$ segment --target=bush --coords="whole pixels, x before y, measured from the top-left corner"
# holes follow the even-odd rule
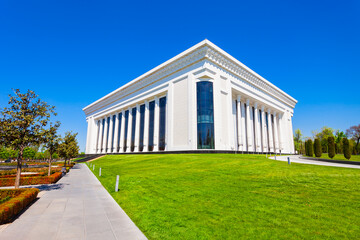
[[[349,140],[347,138],[343,138],[343,147],[344,157],[349,160],[351,158],[351,154],[350,149]]]
[[[20,180],[20,185],[30,185],[45,184],[49,184],[57,182],[60,178],[61,178],[62,174],[61,172],[55,172],[55,173],[49,176],[44,176],[28,177],[24,177],[22,176]],[[0,187],[7,186],[11,186],[15,185],[15,177],[3,177],[1,178],[0,179]]]
[[[330,136],[329,138],[328,136],[328,154],[329,158],[332,158],[330,159],[334,158],[335,154],[335,141],[334,137]]]
[[[307,147],[308,149],[307,154],[308,152],[307,156],[313,157],[314,152],[313,149],[313,143],[311,139],[307,140]]]
[[[10,221],[20,212],[26,207],[36,198],[39,191],[38,189],[34,188],[29,188],[27,189],[0,189],[0,197],[3,198],[9,197],[11,198],[7,201],[0,204],[0,224],[6,223]]]
[[[322,153],[322,148],[321,144],[320,139],[316,138],[314,142],[314,148],[315,156],[317,157],[321,157]]]

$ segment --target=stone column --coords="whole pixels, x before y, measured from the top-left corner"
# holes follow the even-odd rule
[[[253,151],[253,147],[251,135],[252,135],[251,127],[250,112],[250,101],[248,98],[246,101],[246,122],[247,136],[248,142],[247,140],[248,146],[248,151]]]
[[[132,125],[132,117],[133,119],[132,112],[132,108],[129,107],[128,110],[129,110],[128,125],[127,142],[126,152],[131,152],[131,141]]]
[[[279,145],[278,132],[277,117],[277,113],[274,112],[273,117],[274,115],[274,138],[275,142],[274,146],[275,144],[274,151],[277,153],[279,153]]]
[[[237,97],[237,107],[236,105],[237,111],[237,120],[238,124],[237,129],[238,135],[237,133],[238,141],[238,151],[243,151],[243,144],[242,133],[242,120],[241,101],[241,97],[239,94]]]
[[[110,115],[110,120],[108,128],[109,128],[108,139],[107,149],[107,153],[111,153],[112,151],[112,140],[113,130],[112,132],[113,128],[113,115]]]
[[[268,109],[268,124],[269,140],[269,144],[270,152],[274,152],[274,144],[273,131],[271,119],[271,109]]]
[[[154,147],[153,151],[158,151],[159,149],[159,141],[158,137],[159,133],[159,98],[157,97],[155,97],[155,101],[154,122]]]
[[[122,110],[121,128],[120,137],[120,142],[119,146],[120,144],[119,152],[125,152],[124,146],[125,130],[125,110]]]
[[[114,138],[113,151],[111,152],[116,153],[118,152],[118,147],[119,145],[118,140],[119,120],[119,113],[115,113],[116,118],[115,116],[114,129]]]
[[[106,149],[107,145],[106,146],[107,138],[107,131],[108,127],[107,120],[107,116],[105,116],[104,129],[102,148],[103,148],[102,151],[102,153],[106,153]]]
[[[139,152],[139,143],[140,127],[140,105],[138,104],[136,104],[136,117],[135,134],[135,143],[134,143],[135,145],[134,152]]]
[[[241,121],[242,119],[241,123],[242,139],[243,146],[242,147],[242,151],[247,151],[247,146],[246,129],[246,116],[245,112],[246,110],[244,104],[241,104]]]
[[[145,104],[145,113],[144,120],[144,133],[143,148],[143,152],[148,151],[149,131],[149,103],[146,99]]]
[[[265,110],[264,112],[265,108],[264,106],[261,107],[262,123],[262,127],[261,125],[262,133],[262,147],[263,147],[262,151],[264,152],[268,152],[267,139],[266,123]]]
[[[255,112],[254,117],[255,130],[255,134],[256,142],[255,140],[256,145],[255,150],[257,152],[261,152],[260,145],[261,145],[260,140],[261,142],[260,131],[259,119],[258,112],[258,105],[259,104],[255,103],[254,108],[255,109],[254,114]]]

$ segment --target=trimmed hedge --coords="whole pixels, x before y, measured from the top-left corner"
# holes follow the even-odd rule
[[[0,189],[0,194],[1,198],[10,196],[12,198],[7,201],[1,204],[0,205],[0,224],[2,224],[6,223],[10,221],[36,198],[39,191],[38,189],[34,188],[30,188],[28,189]]]
[[[328,137],[328,154],[329,158],[331,158],[332,159],[335,155],[335,140],[333,136],[329,136],[331,137]]]
[[[320,139],[316,138],[314,142],[314,148],[315,156],[317,157],[321,157],[322,153],[322,148],[321,144]]]
[[[351,157],[351,153],[350,149],[349,140],[347,138],[343,138],[343,147],[344,157],[349,160]]]
[[[57,182],[60,178],[61,178],[62,174],[61,172],[55,172],[55,173],[49,176],[44,176],[28,177],[24,177],[22,176],[20,180],[20,185],[30,185],[45,184],[49,184]],[[15,177],[13,178],[0,178],[0,187],[7,186],[11,186],[15,185]]]

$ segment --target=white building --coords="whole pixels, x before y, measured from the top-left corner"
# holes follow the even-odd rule
[[[86,149],[86,154],[162,151],[187,151],[208,150],[252,152],[260,153],[265,152],[271,152],[294,153],[292,121],[293,111],[297,101],[293,98],[253,71],[208,40],[205,40],[128,83],[84,108],[88,123]]]

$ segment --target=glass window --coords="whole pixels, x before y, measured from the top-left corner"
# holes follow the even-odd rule
[[[129,110],[126,110],[125,113],[125,123],[124,132],[125,130],[124,135],[124,152],[126,152],[127,146],[127,140],[128,126],[129,114]]]
[[[137,109],[136,107],[132,109],[132,121],[131,138],[131,152],[133,152],[135,147],[135,139],[136,123],[136,115]]]
[[[154,144],[153,139],[154,141],[154,117],[155,105],[155,101],[151,101],[153,102],[149,102],[149,140],[148,149],[149,151],[153,151]]]
[[[105,125],[105,119],[103,119],[102,122],[102,131],[101,146],[101,151],[103,151],[103,143],[104,139]]]
[[[111,147],[111,152],[115,151],[114,150],[114,139],[115,127],[116,115],[113,115],[112,120],[112,132]]]
[[[116,146],[117,151],[118,153],[120,149],[119,145],[120,146],[121,130],[122,117],[122,113],[119,113],[118,116],[119,119],[118,124],[118,141],[117,139],[118,146]]]
[[[108,149],[109,136],[110,124],[110,117],[109,117],[105,120],[107,120],[107,124],[106,135],[106,141],[105,145],[106,143],[105,148],[107,153]]]
[[[99,142],[101,141],[100,136],[101,121],[99,119],[98,122],[98,133],[97,137],[98,135],[96,143],[96,149],[98,153],[99,150]]]
[[[141,152],[143,151],[144,135],[144,129],[145,113],[145,106],[144,104],[140,106],[140,125],[139,142],[139,151]]]
[[[166,125],[166,97],[163,97],[159,99],[160,116],[159,121],[159,149],[160,151],[164,151],[165,149],[165,143]]]
[[[213,82],[208,82],[202,81],[204,82],[197,82],[197,121],[198,143],[198,149],[215,149],[214,138],[214,125],[213,102]]]

